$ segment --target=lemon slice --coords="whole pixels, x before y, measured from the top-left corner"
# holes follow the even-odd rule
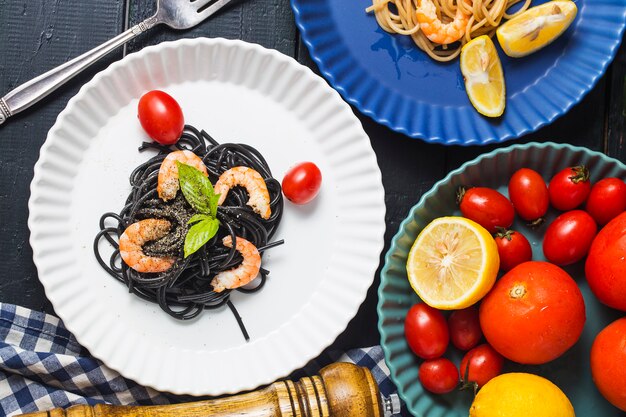
[[[464,77],[466,90],[471,103],[479,113],[489,117],[497,117],[503,114],[505,106],[505,83],[501,64],[493,42],[488,36],[484,35],[472,40],[462,47],[460,58],[461,71]]]
[[[410,284],[421,299],[431,307],[447,310],[465,308],[479,301],[493,287],[499,268],[499,257],[495,241],[485,228],[473,221],[462,217],[441,217],[433,221],[422,230],[409,252],[407,263],[407,273]]]
[[[568,28],[577,14],[577,6],[573,1],[565,0],[554,0],[529,9],[500,26],[496,32],[499,43],[506,55],[513,57],[520,57],[525,56],[542,48],[552,42]]]

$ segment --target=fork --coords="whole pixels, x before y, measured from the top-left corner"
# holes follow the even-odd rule
[[[106,42],[83,54],[15,88],[0,99],[0,125],[6,121],[9,117],[31,106],[45,97],[92,64],[112,51],[144,32],[159,24],[164,24],[174,29],[188,29],[198,24],[216,12],[232,0],[157,0],[157,10],[154,15]]]

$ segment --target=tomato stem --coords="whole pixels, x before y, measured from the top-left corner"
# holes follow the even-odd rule
[[[544,217],[540,217],[536,219],[526,224],[530,227],[532,228],[536,228],[540,226],[545,222],[545,218]]]
[[[461,379],[461,385],[458,390],[462,390],[473,389],[473,395],[476,396],[478,389],[478,383],[474,381],[469,381],[469,371],[472,358],[475,352],[471,352],[469,355],[466,368],[464,374]]]
[[[478,383],[473,381],[463,381],[462,379],[462,384],[459,388],[459,390],[467,390],[471,389],[473,391],[473,395],[476,396],[478,389]]]
[[[509,292],[510,297],[514,299],[520,299],[522,298],[526,295],[527,291],[524,285],[520,283],[516,283],[511,289]]]
[[[517,232],[510,229],[505,228],[500,226],[496,226],[497,232],[495,235],[496,238],[506,239],[510,241],[512,240],[512,235]]]
[[[460,205],[464,196],[466,192],[466,190],[464,186],[459,186],[456,196],[456,201],[457,205]]]
[[[588,181],[590,177],[590,173],[586,166],[583,164],[584,165],[576,166],[571,168],[574,173],[574,174],[568,177],[574,184],[578,184],[580,182],[584,182]]]

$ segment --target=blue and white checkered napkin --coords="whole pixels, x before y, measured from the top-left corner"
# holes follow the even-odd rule
[[[60,407],[65,408],[75,404],[94,404],[98,403],[147,405],[180,402],[181,398],[143,387],[132,381],[124,378],[90,355],[56,317],[14,305],[0,303],[0,416],[10,416]],[[383,395],[388,396],[397,390],[389,377],[389,371],[385,363],[380,346],[368,348],[351,350],[343,355],[331,355],[335,359],[354,363],[371,369]],[[305,369],[306,373],[317,372],[316,363],[310,363]]]

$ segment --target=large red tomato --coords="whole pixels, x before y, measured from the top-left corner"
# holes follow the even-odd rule
[[[594,382],[601,393],[606,399],[622,411],[626,411],[626,316],[610,324],[597,335],[592,346],[591,353],[591,369]]]
[[[482,301],[479,312],[480,322],[484,335],[493,348],[505,357],[516,362],[526,364],[542,364],[559,357],[578,340],[582,332],[586,317],[583,297],[576,283],[563,269],[546,262],[531,261],[520,264],[504,275],[494,286]]]
[[[602,228],[592,243],[585,265],[586,278],[592,291],[601,302],[613,308],[626,311],[626,211],[615,218]]]

